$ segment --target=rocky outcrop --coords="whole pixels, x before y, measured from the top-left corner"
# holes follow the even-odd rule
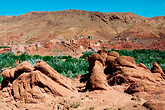
[[[88,55],[89,68],[89,72],[91,73],[93,66],[94,68],[95,61],[99,61],[104,67],[105,63],[102,57],[97,53],[93,54],[89,56]]]
[[[106,50],[101,50],[96,53],[91,55],[88,57],[89,65],[89,74],[82,75],[86,77],[82,77],[80,74],[76,78],[72,80],[60,74],[45,62],[40,60],[36,62],[35,66],[34,66],[27,62],[22,62],[15,68],[3,71],[2,73],[3,79],[1,86],[0,95],[6,102],[10,102],[10,105],[17,105],[14,107],[22,107],[24,109],[27,104],[35,103],[41,105],[40,102],[48,104],[47,101],[51,102],[50,99],[53,99],[59,97],[67,97],[78,96],[78,90],[82,92],[86,90],[96,92],[95,90],[100,90],[104,92],[110,91],[114,91],[115,87],[121,91],[139,98],[139,100],[143,99],[145,101],[143,105],[149,109],[158,110],[162,110],[165,106],[164,102],[165,100],[165,84],[164,73],[159,65],[154,61],[153,66],[150,71],[143,63],[136,64],[134,58],[127,56],[121,56],[116,52],[111,51],[108,54]],[[48,108],[46,106],[40,108]],[[81,80],[83,83],[80,84]],[[6,103],[1,102],[5,105]],[[122,88],[117,88],[119,86]],[[10,106],[9,109],[13,107]]]
[[[136,66],[143,67],[144,69],[148,69],[147,68],[143,63],[140,63]]]
[[[165,75],[161,67],[155,62],[154,61],[153,66],[151,69],[151,72],[154,73],[160,73],[165,79]]]
[[[148,101],[143,104],[143,105],[147,108],[151,110],[164,110],[165,106],[165,101]]]
[[[118,57],[119,57],[119,54],[118,53],[114,51],[110,51],[107,55],[106,62],[105,63],[107,67],[108,65],[112,64],[113,61]]]
[[[104,68],[102,64],[98,61],[95,61],[95,64],[91,72],[91,76],[90,76],[89,80],[86,85],[86,88],[90,90],[106,90],[110,89],[110,88],[107,81],[106,76],[104,73]]]
[[[106,75],[104,73],[105,64],[107,56],[107,51],[105,50],[102,50],[98,51],[98,52],[94,54],[89,56],[88,58],[89,64],[89,78],[86,85],[86,89],[89,90],[109,90],[110,88],[107,81]]]
[[[151,71],[147,69],[147,68],[144,64],[140,63],[137,66],[135,62],[135,61],[132,57],[126,56],[119,56],[110,64],[107,66],[106,71],[105,71],[108,76],[108,84],[112,86],[117,85],[126,86],[125,88],[125,92],[146,100],[151,101],[149,100],[158,101],[164,101],[165,99],[165,93],[164,84],[165,86],[164,74],[160,66],[155,62],[153,64],[153,68],[152,66]],[[164,108],[164,103],[153,102],[155,103],[153,104],[146,102],[144,105],[151,109],[156,110],[162,109],[163,106]],[[158,106],[161,105],[160,107]]]
[[[71,96],[75,96],[78,92],[76,88],[72,85],[71,80],[63,76],[56,71],[43,61],[37,61],[34,68],[30,63],[26,62],[23,62],[20,64],[14,69],[9,70],[5,70],[3,73],[3,77],[4,77],[2,84],[2,87],[1,87],[3,91],[8,91],[7,93],[8,98],[14,99],[17,103],[17,101],[22,101],[25,103],[36,103],[39,101],[43,102],[49,99],[49,97],[53,97],[60,96],[64,97]]]

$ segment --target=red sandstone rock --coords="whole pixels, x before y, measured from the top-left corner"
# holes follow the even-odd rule
[[[165,108],[165,101],[148,101],[143,104],[143,105],[149,109],[152,110],[164,110]]]
[[[14,75],[14,79],[15,79],[24,72],[30,72],[34,70],[34,66],[28,62],[24,61],[18,65],[15,69]]]
[[[140,63],[136,66],[143,67],[144,69],[148,69],[147,68],[143,63]]]
[[[77,89],[71,84],[71,80],[68,78],[64,76],[63,76],[60,74],[45,62],[43,61],[37,61],[35,65],[35,69],[40,71],[44,74],[49,77],[53,80],[60,84],[61,85],[62,85],[68,89],[72,91],[77,91]]]
[[[87,83],[86,88],[90,90],[109,90],[110,88],[107,81],[106,76],[104,73],[104,68],[102,64],[98,61],[95,61],[95,64],[92,70],[91,75],[88,82]]]
[[[165,78],[164,72],[163,71],[161,67],[155,62],[153,64],[153,68],[152,66],[151,71],[153,73],[159,73]]]
[[[105,63],[103,59],[98,53],[94,53],[94,54],[88,56],[89,68],[89,73],[91,71],[94,66],[96,60],[100,62],[104,67]]]
[[[103,59],[104,63],[106,61],[107,55],[107,50],[100,50],[96,53],[100,54],[100,55]]]
[[[110,51],[107,55],[110,56],[117,57],[121,56],[115,51]]]

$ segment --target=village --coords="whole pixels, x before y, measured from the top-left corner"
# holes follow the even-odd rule
[[[130,41],[128,37],[124,40],[117,38],[115,42],[111,43],[111,41],[109,40],[105,40],[95,39],[91,36],[83,37],[77,37],[77,36],[73,39],[68,39],[64,40],[60,39],[52,39],[47,42],[37,42],[26,44],[8,44],[4,43],[3,46],[5,48],[0,48],[0,53],[14,52],[15,55],[20,55],[25,52],[26,52],[30,55],[34,55],[37,54],[42,56],[51,55],[55,56],[62,55],[70,55],[73,57],[80,57],[84,52],[93,51],[97,51],[101,49],[137,49],[141,49],[146,48],[135,43]]]
[[[48,42],[36,42],[28,44],[24,44],[14,45],[4,43],[3,47],[7,47],[6,48],[2,48],[0,49],[0,53],[13,52],[17,55],[19,55],[25,52],[26,52],[31,55],[33,55],[37,54],[42,56],[47,55],[67,55],[80,56],[83,52],[92,51],[96,51],[102,48],[101,46],[103,46],[100,44],[103,44],[102,41],[98,40],[93,40],[91,35],[87,37],[75,37],[75,39],[69,39],[65,40],[57,39],[53,39]]]

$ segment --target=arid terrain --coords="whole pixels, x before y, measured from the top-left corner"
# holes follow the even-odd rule
[[[83,48],[84,50],[93,48],[97,50],[103,47],[118,49],[148,49],[165,50],[165,16],[161,16],[149,18],[139,16],[133,13],[111,13],[91,12],[79,10],[66,10],[68,11],[44,12],[29,12],[29,13],[17,16],[0,16],[0,44],[4,46],[9,46],[11,49],[19,51],[29,51],[29,53],[36,54],[36,52],[39,54],[53,55],[58,52],[66,53],[64,52],[74,52]],[[66,45],[56,45],[62,42]],[[90,40],[83,40],[89,37],[90,37]],[[37,45],[40,45],[39,48],[34,47]],[[21,47],[23,49],[15,49]],[[90,46],[97,46],[96,48]]]
[[[77,75],[77,77],[72,80],[60,74],[45,62],[43,61],[37,61],[35,66],[25,61],[21,63],[15,68],[7,69],[2,72],[3,78],[4,78],[1,85],[0,96],[0,109],[9,109],[20,110],[24,109],[28,110],[39,109],[62,110],[109,110],[114,109],[123,110],[145,110],[149,109],[154,110],[163,110],[165,107],[165,77],[164,73],[159,65],[155,61],[151,70],[147,69],[143,63],[136,64],[135,60],[129,56],[121,56],[115,51],[108,52],[105,50],[101,50],[96,53],[91,55],[88,57],[89,67],[89,73],[82,75]]]
[[[17,16],[0,16],[0,49],[1,59],[7,58],[1,64],[1,68],[3,79],[0,85],[0,109],[5,110],[55,110],[165,110],[165,84],[164,63],[165,39],[165,16],[161,16],[149,18],[139,16],[133,13],[121,13],[117,12],[111,13],[91,12],[79,10],[66,10],[68,11],[44,12],[31,12]],[[114,49],[118,50],[123,49],[127,49],[132,50],[137,49],[144,49],[140,51],[149,52],[150,55],[139,54],[135,56],[125,56],[120,54],[115,51],[107,49]],[[68,61],[71,60],[76,63],[70,62],[67,66],[70,70],[62,74],[57,69],[53,69],[52,64],[55,68],[55,62],[59,60],[58,65],[62,65],[64,61]],[[78,71],[84,74],[79,74],[71,71],[73,67],[68,65],[71,64],[79,69],[77,61],[86,66],[88,70]],[[43,59],[35,60],[35,65],[21,59],[28,57],[35,58],[29,55],[36,55],[35,57],[42,58],[38,55],[45,56]],[[83,55],[86,52],[94,52],[87,57],[81,58],[81,60],[76,59]],[[133,58],[143,59],[146,60],[145,64],[137,61]],[[76,77],[72,79],[68,78],[69,73],[73,75],[76,73]],[[151,51],[155,52],[153,55],[160,54],[154,60],[154,56],[150,56]],[[147,61],[151,63],[153,61],[152,67],[148,69]],[[68,59],[56,58],[52,56],[68,57]],[[53,59],[51,65],[45,61]],[[154,49],[149,51],[143,50],[145,49]],[[7,64],[7,60],[13,60]],[[157,52],[153,50],[162,50]],[[125,50],[122,52],[130,52]],[[149,61],[147,58],[153,59]]]

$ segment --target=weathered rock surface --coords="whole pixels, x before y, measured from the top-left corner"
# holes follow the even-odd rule
[[[112,64],[113,61],[118,57],[119,57],[119,54],[117,52],[113,51],[112,51],[108,53],[107,56],[105,64],[107,66],[111,64]]]
[[[107,50],[99,50],[97,53],[102,57],[104,62],[106,61],[107,55]]]
[[[31,103],[46,102],[50,98],[58,96],[66,97],[70,96],[74,96],[78,94],[78,92],[76,88],[72,85],[71,80],[63,76],[56,71],[43,61],[37,61],[35,66],[35,70],[34,68],[31,64],[27,62],[23,62],[14,69],[9,70],[5,70],[3,73],[3,77],[4,77],[1,87],[2,85],[2,91],[7,95],[2,95],[8,100],[16,100],[12,102],[14,102],[17,104],[21,102],[25,104],[26,103]],[[15,76],[17,77],[12,77]],[[9,81],[12,80],[11,82]]]
[[[165,101],[146,101],[148,102],[144,103],[144,106],[151,110],[164,110],[165,108]]]
[[[15,69],[14,78],[15,79],[24,72],[30,72],[34,70],[34,66],[31,64],[25,61],[24,61],[18,65]]]
[[[163,101],[165,100],[165,93],[164,84],[165,86],[164,74],[160,66],[155,62],[153,64],[153,68],[152,66],[151,71],[147,69],[145,65],[141,63],[138,65],[136,65],[135,61],[132,57],[124,56],[119,56],[114,60],[110,66],[108,65],[106,69],[106,74],[108,74],[108,84],[112,86],[117,85],[127,85],[127,87],[125,90],[125,92],[146,100]],[[158,110],[156,109],[161,109],[163,105],[159,108],[157,103],[153,104],[155,105],[150,104],[149,106],[151,106],[148,108]],[[108,70],[110,71],[107,71]]]
[[[153,66],[151,69],[151,72],[154,73],[160,73],[165,79],[165,75],[161,67],[155,62],[154,61]]]
[[[110,88],[108,84],[106,75],[104,73],[105,64],[107,56],[107,51],[105,50],[102,50],[98,51],[98,52],[94,54],[89,56],[88,58],[89,64],[89,78],[86,85],[86,89],[91,90],[109,90]]]
[[[86,87],[88,88],[86,89],[93,90],[106,90],[110,89],[110,88],[107,81],[106,76],[104,73],[104,68],[102,64],[98,61],[95,61],[95,64],[92,70],[91,75],[88,82],[87,83]]]
[[[94,68],[95,62],[96,60],[100,62],[104,67],[105,63],[103,59],[98,53],[94,53],[94,54],[88,56],[89,68],[89,72],[91,73],[93,66]]]
[[[65,109],[72,108],[66,104],[71,103],[70,101],[75,99],[73,97],[79,97],[79,101],[83,105],[80,107],[85,107],[90,108],[93,102],[97,104],[98,108],[102,109],[107,105],[112,105],[117,102],[117,106],[120,102],[121,106],[124,102],[124,107],[129,107],[126,109],[134,109],[132,104],[131,108],[129,103],[134,104],[138,102],[131,101],[131,94],[139,100],[144,102],[140,104],[143,105],[147,108],[154,110],[161,110],[165,108],[165,83],[164,74],[160,66],[154,61],[153,66],[150,71],[144,64],[140,63],[137,66],[135,61],[132,57],[126,56],[119,56],[119,54],[115,52],[109,52],[107,55],[107,51],[103,50],[97,53],[93,54],[88,57],[89,65],[89,74],[82,75],[86,77],[82,77],[80,74],[76,78],[72,80],[60,74],[45,62],[43,61],[37,61],[34,66],[27,62],[23,62],[15,68],[3,71],[2,73],[3,79],[1,86],[0,95],[2,102],[0,99],[0,104],[4,105],[3,109]],[[113,104],[110,100],[112,99],[106,99],[107,97],[114,99]],[[119,98],[122,98],[127,101],[120,101]],[[139,110],[144,109],[143,107],[139,106]],[[85,99],[84,100],[84,95],[89,98]],[[78,94],[78,90],[82,92]],[[83,92],[87,90],[91,92]],[[68,97],[72,97],[72,98],[68,99]],[[95,99],[97,101],[91,101]],[[100,106],[101,103],[104,106]],[[102,95],[104,98],[101,99]],[[99,94],[99,90],[101,90]]]

